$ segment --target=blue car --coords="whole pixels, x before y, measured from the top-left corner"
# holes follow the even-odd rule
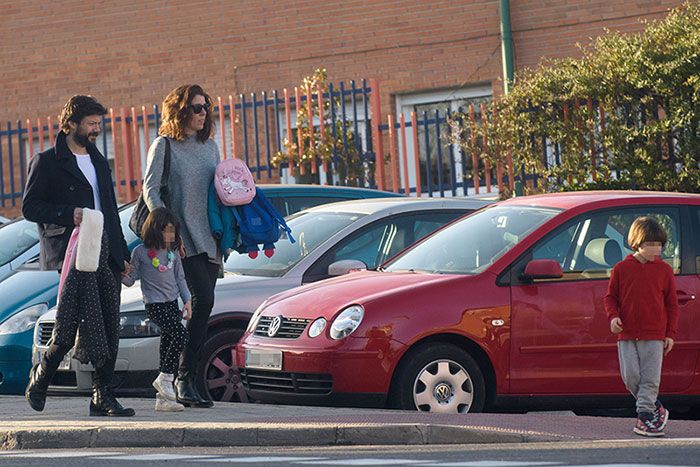
[[[38,250],[38,236],[37,243],[29,246],[27,241],[22,245],[25,250],[35,249],[34,259],[17,268],[13,268],[0,283],[0,394],[22,394],[27,383],[30,368],[34,326],[39,317],[56,304],[59,275],[54,271],[40,271],[37,258]],[[394,193],[368,189],[330,186],[298,185],[261,185],[267,196],[284,217],[310,207],[333,202],[345,200],[402,196]],[[127,205],[120,209],[121,225],[130,251],[141,242],[127,225],[134,205]],[[14,222],[21,222],[36,231],[34,224],[24,220]]]

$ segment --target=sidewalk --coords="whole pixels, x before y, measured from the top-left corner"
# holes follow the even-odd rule
[[[569,412],[544,413],[540,412],[523,415],[503,414],[473,414],[461,415],[361,409],[219,403],[212,409],[188,409],[180,413],[155,413],[153,399],[121,399],[125,404],[136,409],[136,416],[131,418],[88,417],[88,397],[48,397],[45,412],[33,412],[22,396],[0,396],[0,450],[51,448],[223,446],[294,446],[515,443],[588,440],[641,439],[632,433],[633,419],[593,417],[578,417]],[[667,429],[667,438],[700,438],[700,421],[673,420],[673,413]]]

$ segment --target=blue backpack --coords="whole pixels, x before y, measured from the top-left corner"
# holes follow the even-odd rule
[[[278,241],[282,231],[286,232],[291,243],[296,243],[291,234],[291,230],[287,225],[283,218],[265,196],[262,190],[258,186],[255,196],[249,204],[232,207],[232,210],[238,224],[239,234],[236,250],[240,253],[247,253],[253,260],[257,257],[259,249],[257,245],[261,245],[267,257],[274,256],[274,243]]]

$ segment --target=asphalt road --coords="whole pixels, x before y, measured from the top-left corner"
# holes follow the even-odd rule
[[[677,465],[700,466],[700,440],[653,440],[641,438],[637,440],[536,443],[513,445],[470,445],[424,446],[296,448],[169,448],[147,449],[101,449],[29,451],[0,451],[0,466],[106,466],[113,467],[160,465],[166,466],[230,465],[281,466],[346,465],[350,466],[393,465],[486,467],[498,466],[513,467],[583,465],[611,466],[632,465],[643,466]]]

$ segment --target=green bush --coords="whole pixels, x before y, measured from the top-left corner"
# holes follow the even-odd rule
[[[515,173],[537,174],[535,191],[547,191],[609,188],[697,192],[700,188],[700,134],[698,128],[700,113],[700,3],[692,1],[671,12],[665,19],[649,23],[643,33],[625,35],[608,31],[581,50],[581,57],[546,61],[534,70],[525,70],[517,76],[511,93],[487,105],[487,123],[471,122],[466,114],[452,118],[451,142],[459,144],[469,154],[476,152],[481,158],[506,164],[506,155],[512,154]],[[559,160],[557,164],[551,164],[556,150]],[[545,145],[550,159],[546,164]]]

